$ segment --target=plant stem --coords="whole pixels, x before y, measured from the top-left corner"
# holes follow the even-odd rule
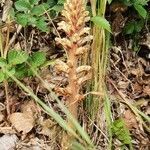
[[[68,89],[71,89],[70,95],[69,95],[68,99],[67,103],[68,101],[68,109],[77,120],[78,117],[77,112],[78,106],[78,102],[76,102],[77,98],[78,93],[79,95],[79,90],[80,86],[77,83],[77,76],[76,72],[77,64],[78,60],[75,54],[76,52],[76,48],[71,49],[73,50],[68,51],[68,61],[71,65],[70,72],[69,70],[68,76],[68,80],[69,84]],[[76,47],[75,45],[74,47]]]
[[[3,57],[3,41],[2,28],[2,22],[0,20],[0,49],[1,57]]]
[[[8,57],[7,56],[7,55],[9,48],[9,42],[10,28],[10,22],[11,24],[10,19],[8,16],[7,28],[6,41],[4,50],[3,54],[4,52],[4,58]]]
[[[3,81],[4,84],[5,90],[6,104],[6,108],[7,114],[9,117],[10,113],[10,103],[8,93],[8,83],[5,79],[4,82]]]
[[[5,92],[6,102],[6,110],[9,117],[10,114],[10,104],[8,94],[8,84],[6,80],[2,83],[4,83]],[[5,54],[5,50],[3,48],[3,40],[2,25],[0,21],[0,48],[1,56],[2,58],[6,58]],[[7,39],[6,42],[7,40],[6,44],[6,48],[9,40],[9,30],[8,28],[7,35]]]

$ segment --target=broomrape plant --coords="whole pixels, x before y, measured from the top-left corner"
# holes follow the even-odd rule
[[[82,57],[88,50],[90,46],[88,43],[92,40],[92,36],[90,34],[90,29],[89,27],[85,27],[85,23],[89,21],[90,20],[89,13],[89,12],[85,10],[86,8],[86,4],[85,0],[67,0],[65,4],[64,5],[64,10],[62,11],[63,21],[61,21],[58,25],[58,30],[62,30],[65,32],[66,36],[65,38],[56,38],[57,43],[62,45],[66,52],[67,56],[67,62],[64,62],[60,60],[57,60],[56,65],[56,70],[60,73],[64,73],[68,79],[68,84],[65,88],[57,87],[56,86],[55,91],[61,95],[66,99],[68,109],[69,109],[73,116],[77,119],[78,115],[77,113],[78,111],[78,102],[82,100],[85,96],[82,92],[82,86],[85,82],[91,78],[91,67],[87,65],[79,65],[80,60]],[[69,120],[68,119],[68,124],[72,126],[69,122]]]

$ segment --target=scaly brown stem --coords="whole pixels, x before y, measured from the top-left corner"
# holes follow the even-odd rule
[[[76,75],[77,61],[78,61],[76,56],[75,55],[76,48],[75,48],[76,46],[76,44],[72,50],[68,52],[68,62],[70,69],[69,68],[68,78],[69,86],[68,84],[68,89],[70,89],[70,94],[67,100],[68,104],[68,108],[69,110],[73,115],[77,120],[77,114],[78,102],[76,102],[77,100],[77,96],[79,93],[79,86],[77,82],[77,73]],[[77,103],[74,103],[75,102]]]
[[[90,75],[91,67],[89,66],[83,65],[79,65],[79,59],[82,58],[89,48],[89,46],[87,46],[89,42],[93,38],[89,35],[90,33],[89,28],[85,27],[85,23],[90,19],[88,15],[88,12],[86,11],[85,0],[67,0],[65,4],[64,5],[64,9],[62,12],[62,16],[64,17],[64,21],[58,23],[58,28],[59,30],[63,30],[65,32],[66,36],[65,38],[56,38],[56,41],[60,44],[61,44],[63,48],[65,48],[68,57],[67,58],[67,63],[63,62],[59,60],[57,63],[56,67],[58,71],[58,72],[63,73],[61,72],[65,73],[68,78],[68,84],[65,88],[57,87],[55,90],[60,94],[65,97],[69,111],[71,112],[75,119],[78,119],[78,102],[84,97],[82,93],[81,92],[83,82],[84,82],[90,79]],[[72,138],[70,134],[68,138],[65,134],[62,143],[69,142],[62,147],[66,150],[66,147],[70,146],[70,142],[67,140],[71,141]],[[75,130],[71,120],[68,117],[68,126],[72,127]]]

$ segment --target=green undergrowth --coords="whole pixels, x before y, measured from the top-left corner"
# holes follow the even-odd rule
[[[130,133],[128,129],[125,124],[124,120],[122,119],[118,119],[113,122],[111,127],[113,136],[116,137],[122,142],[121,149],[126,149],[127,147],[125,146],[129,146],[130,150],[133,150],[132,144],[131,140],[132,142],[132,139],[130,135]]]
[[[48,32],[50,31],[49,24],[49,20],[47,16],[45,14],[47,13],[53,18],[57,17],[59,13],[63,8],[64,0],[46,0],[46,1],[41,3],[41,1],[39,0],[17,0],[14,4],[15,7],[11,10],[11,15],[13,19],[17,21],[16,22],[24,27],[30,26],[35,27],[42,31],[43,32]]]
[[[7,76],[7,75],[3,69],[4,68],[6,69],[17,78],[20,79],[22,79],[29,76],[33,76],[34,75],[31,69],[31,68],[37,71],[39,71],[41,65],[42,66],[46,61],[46,56],[44,52],[36,52],[29,56],[28,53],[22,50],[10,50],[8,53],[7,58],[0,57],[0,68],[1,66],[0,73],[0,82],[4,82],[2,81],[7,80],[9,81],[9,76]],[[30,65],[30,66],[28,65],[29,63]]]

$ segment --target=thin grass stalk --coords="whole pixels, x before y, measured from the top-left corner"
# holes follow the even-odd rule
[[[5,47],[4,49],[4,42],[3,44],[4,38],[3,40],[4,36],[3,38],[2,27],[2,22],[0,22],[0,50],[1,58],[4,58],[5,59],[7,54],[7,52],[5,56],[5,49],[7,47],[9,39],[9,33],[10,35],[9,31],[10,33],[9,28],[8,26],[6,41]],[[6,110],[9,117],[10,113],[10,107],[9,104],[10,106],[9,102],[10,104],[9,100],[10,102],[8,95],[8,84],[7,80],[4,80],[3,82],[5,90],[5,95],[6,99],[5,97],[6,101]]]
[[[3,40],[2,27],[2,22],[0,20],[0,52],[2,58],[3,56]]]

